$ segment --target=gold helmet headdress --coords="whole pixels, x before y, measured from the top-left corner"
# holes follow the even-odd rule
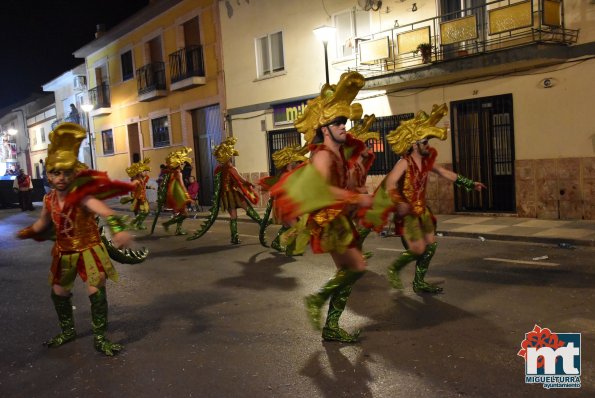
[[[401,155],[406,153],[413,144],[426,138],[437,138],[441,140],[446,140],[447,136],[447,132],[446,128],[439,128],[435,126],[446,114],[448,110],[447,105],[443,104],[439,106],[435,104],[429,116],[423,111],[418,112],[415,118],[403,121],[397,129],[390,131],[387,135],[387,141],[391,146],[393,151],[397,154]]]
[[[150,157],[146,157],[142,162],[136,162],[126,169],[127,174],[132,178],[141,173],[146,171],[150,171],[151,169],[149,165],[150,161]]]
[[[81,126],[75,123],[66,122],[58,125],[53,131],[49,133],[49,139],[50,143],[48,147],[48,155],[45,161],[47,171],[58,170],[69,170],[73,169],[77,172],[88,168],[86,165],[78,160],[78,153],[82,142],[86,137],[86,130]]]
[[[239,156],[239,153],[234,147],[237,142],[237,138],[233,137],[228,137],[218,145],[214,150],[213,154],[216,159],[220,164],[224,164],[230,160],[234,156]]]
[[[294,162],[302,162],[308,159],[304,156],[308,151],[308,146],[300,147],[301,146],[289,147],[284,147],[284,148],[273,153],[272,157],[275,168],[278,170]]]
[[[295,122],[295,126],[300,133],[304,135],[305,140],[309,145],[313,140],[318,128],[328,125],[334,120],[340,117],[353,120],[360,119],[363,113],[362,107],[360,103],[351,104],[360,90],[365,85],[365,80],[363,76],[356,72],[349,72],[341,75],[339,82],[335,85],[325,84],[322,88],[319,96],[308,101],[307,106],[303,113]]]
[[[166,158],[166,165],[170,168],[174,169],[182,166],[185,162],[192,163],[192,159],[187,155],[193,150],[188,147],[183,147],[182,149],[175,151],[171,152]]]
[[[357,139],[365,143],[371,139],[379,141],[380,139],[380,132],[373,132],[369,131],[370,128],[375,121],[375,115],[373,114],[371,115],[365,115],[361,123],[357,123],[347,132],[352,135]]]

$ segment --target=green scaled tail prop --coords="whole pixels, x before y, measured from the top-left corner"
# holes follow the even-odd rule
[[[149,253],[148,249],[144,247],[140,250],[135,250],[128,248],[123,250],[116,248],[111,240],[106,237],[105,233],[104,228],[102,225],[100,228],[100,233],[101,239],[107,250],[109,257],[115,261],[124,264],[137,264],[143,262],[147,257]]]
[[[163,179],[160,186],[158,187],[157,198],[157,208],[150,232],[149,234],[153,234],[155,228],[160,214],[162,210],[166,200],[167,194],[167,188],[172,174],[166,174]]]
[[[259,240],[262,246],[267,247],[269,247],[266,241],[266,228],[268,227],[269,223],[270,214],[272,209],[273,200],[271,197],[267,203],[267,206],[264,214],[263,215],[262,220],[260,224],[259,236]]]
[[[214,223],[218,215],[220,204],[221,180],[221,172],[215,175],[214,183],[214,187],[213,204],[209,211],[209,216],[199,229],[191,236],[186,239],[188,240],[194,240],[199,238],[203,236],[210,228]]]

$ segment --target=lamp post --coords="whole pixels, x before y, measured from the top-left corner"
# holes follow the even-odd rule
[[[327,49],[328,41],[332,38],[335,33],[335,27],[324,25],[314,29],[313,32],[320,41],[322,41],[324,47],[325,65],[326,80],[326,84],[329,84],[329,77],[328,58],[328,54]]]
[[[93,143],[90,124],[89,117],[89,113],[92,109],[93,111],[94,105],[92,104],[82,104],[81,107],[86,116],[86,124],[88,136],[89,151],[90,157],[90,161],[91,169],[94,169],[93,147],[94,143]]]

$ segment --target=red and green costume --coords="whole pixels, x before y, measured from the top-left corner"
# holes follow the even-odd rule
[[[230,209],[245,208],[248,216],[260,225],[262,221],[260,217],[250,203],[257,204],[259,200],[259,195],[254,189],[254,185],[241,177],[233,165],[229,161],[223,164],[219,164],[214,171],[215,179],[213,201],[209,216],[199,229],[187,240],[192,240],[197,239],[204,235],[214,223],[216,219],[220,209],[225,211]],[[234,244],[240,243],[237,230],[237,219],[230,219],[231,243]]]
[[[44,206],[49,213],[55,232],[55,243],[52,249],[52,263],[50,269],[49,281],[51,285],[58,285],[68,291],[72,290],[75,279],[77,275],[91,286],[95,287],[99,290],[90,296],[95,349],[111,356],[122,348],[119,344],[112,343],[104,336],[107,329],[107,300],[105,288],[102,284],[101,273],[113,281],[118,281],[118,275],[110,260],[110,253],[100,234],[95,214],[84,207],[80,202],[86,197],[91,196],[103,200],[128,193],[135,187],[130,183],[109,180],[106,173],[93,170],[83,170],[75,176],[72,187],[66,196],[62,208],[60,208],[57,191],[53,190],[44,197]],[[76,336],[72,309],[71,296],[59,296],[52,291],[51,297],[57,312],[62,332],[44,344],[55,347],[73,340]],[[27,227],[18,233],[20,239],[32,238],[38,240],[44,240],[43,233],[35,234],[31,227]]]

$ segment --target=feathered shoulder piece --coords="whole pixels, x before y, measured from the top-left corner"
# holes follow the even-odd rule
[[[135,186],[134,184],[116,180],[109,179],[107,173],[95,170],[88,169],[80,172],[75,176],[72,187],[65,200],[65,204],[72,205],[78,204],[81,200],[87,196],[92,196],[98,199],[103,200],[122,195],[134,190]]]

